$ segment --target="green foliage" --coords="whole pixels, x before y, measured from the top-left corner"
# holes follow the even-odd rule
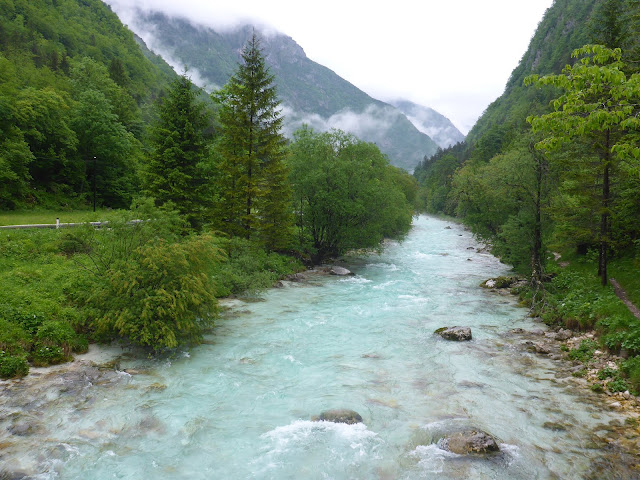
[[[91,186],[96,183],[98,204],[114,207],[128,206],[135,188],[137,159],[143,132],[141,105],[158,95],[167,83],[166,72],[145,59],[131,32],[124,27],[109,7],[99,0],[74,1],[70,0],[3,0],[0,17],[0,208],[21,208],[28,205],[50,206],[79,205],[91,199]],[[91,159],[98,158],[97,169],[91,168]]]
[[[0,350],[3,354],[10,355],[16,355],[23,354],[31,348],[31,338],[23,328],[7,320],[0,318]]]
[[[413,210],[399,184],[397,174],[386,158],[375,145],[362,142],[340,131],[317,134],[307,127],[296,132],[290,162],[299,245],[302,250],[309,253],[316,262],[331,256],[340,255],[351,249],[378,247],[383,239],[402,236],[410,228]]]
[[[221,255],[210,236],[191,236],[179,242],[169,243],[161,239],[139,246],[128,258],[115,260],[107,270],[104,278],[96,279],[95,289],[87,301],[98,314],[96,321],[98,335],[116,335],[127,339],[133,344],[151,348],[155,351],[175,348],[182,342],[199,343],[204,331],[213,325],[213,320],[216,312],[215,287],[212,276],[214,266],[221,261]]]
[[[26,376],[29,371],[29,366],[25,357],[21,356],[9,355],[0,351],[0,378],[4,379],[20,377]]]
[[[159,117],[152,133],[152,152],[145,167],[144,173],[146,194],[154,198],[159,206],[169,202],[185,216],[193,228],[201,229],[206,208],[211,205],[212,193],[209,180],[211,166],[208,160],[207,140],[209,135],[207,131],[210,125],[208,113],[204,104],[198,100],[198,91],[189,78],[184,75],[173,82],[167,96],[163,100],[159,107]]]
[[[597,376],[600,380],[604,380],[608,378],[614,378],[618,376],[618,370],[610,368],[611,367],[605,367],[605,368],[599,371],[597,375]]]
[[[613,393],[624,392],[628,390],[629,386],[627,382],[623,379],[618,377],[612,380],[608,383],[607,384],[607,388]]]
[[[414,176],[420,184],[419,200],[418,209],[431,213],[439,213],[454,214],[455,208],[448,199],[454,175],[456,171],[463,163],[468,153],[468,147],[466,143],[462,142],[443,150],[439,149],[432,157],[424,159],[414,170]]]
[[[289,229],[292,223],[290,208],[290,189],[287,179],[285,139],[281,131],[283,119],[281,114],[273,77],[267,68],[258,37],[254,34],[242,51],[242,62],[225,87],[214,94],[214,99],[220,104],[219,117],[221,132],[219,147],[221,157],[217,167],[220,200],[217,209],[215,227],[231,235],[259,240],[268,249],[281,250],[289,246]]]
[[[35,336],[35,341],[32,354],[32,362],[37,366],[43,366],[60,363],[67,361],[71,358],[72,345],[74,344],[76,335],[71,325],[64,321],[46,321],[39,327]]]
[[[545,115],[527,117],[535,132],[542,132],[547,136],[537,145],[541,149],[555,151],[575,140],[588,142],[588,150],[574,157],[573,163],[584,173],[585,180],[579,187],[585,192],[595,184],[599,192],[597,206],[600,227],[596,229],[591,242],[599,244],[598,274],[605,286],[608,280],[608,257],[611,246],[611,218],[616,200],[615,185],[629,173],[622,166],[622,162],[630,163],[631,169],[640,171],[640,148],[636,145],[640,131],[640,121],[637,116],[640,93],[640,74],[633,74],[627,78],[620,49],[612,49],[599,45],[587,45],[574,51],[572,56],[580,60],[574,65],[567,65],[561,75],[533,76],[527,78],[526,84],[551,85],[563,90],[563,94],[553,102],[554,111]]]
[[[621,366],[621,370],[628,380],[630,384],[631,390],[636,395],[640,394],[640,356],[637,356],[624,361]]]
[[[570,350],[568,354],[570,359],[586,363],[593,359],[593,355],[598,346],[597,343],[592,340],[585,339],[580,343],[579,347]]]
[[[302,264],[294,258],[273,252],[268,252],[256,244],[241,238],[236,237],[231,239],[218,238],[215,243],[226,255],[224,260],[215,267],[214,274],[217,289],[216,296],[222,297],[234,294],[250,293],[273,286],[275,282],[289,274],[298,272],[303,270]]]

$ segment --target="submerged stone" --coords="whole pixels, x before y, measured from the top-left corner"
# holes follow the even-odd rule
[[[352,410],[344,409],[338,409],[334,410],[330,410],[322,412],[319,416],[312,417],[312,421],[326,421],[336,423],[354,424],[363,422],[362,417],[356,412]]]
[[[451,327],[443,327],[438,329],[433,332],[443,337],[444,339],[454,341],[468,341],[472,339],[472,333],[470,327],[464,327],[455,326]]]

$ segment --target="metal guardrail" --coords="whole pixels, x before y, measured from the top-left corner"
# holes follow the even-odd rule
[[[52,229],[75,227],[81,226],[89,224],[97,228],[110,224],[108,221],[100,222],[91,222],[69,223],[61,223],[57,218],[55,224],[39,224],[17,225],[12,225],[0,226],[0,229],[43,229],[47,228]],[[133,224],[142,223],[142,220],[133,220],[126,223]]]

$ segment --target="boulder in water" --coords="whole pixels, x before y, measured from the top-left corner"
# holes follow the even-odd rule
[[[332,266],[329,272],[331,275],[344,276],[354,275],[351,271],[343,267],[337,266]]]
[[[336,423],[354,424],[363,422],[362,417],[356,412],[352,410],[344,409],[338,409],[334,410],[330,410],[322,412],[319,416],[312,417],[312,421],[326,421]]]
[[[479,430],[467,430],[452,434],[440,440],[438,444],[441,449],[460,455],[481,454],[488,454],[501,451],[495,439],[487,433]]]
[[[285,280],[293,282],[302,282],[306,280],[308,278],[302,273],[293,273],[295,274],[286,275]]]
[[[472,335],[470,327],[464,327],[455,326],[451,327],[443,327],[438,329],[433,332],[441,336],[445,339],[455,341],[468,341],[472,339]]]

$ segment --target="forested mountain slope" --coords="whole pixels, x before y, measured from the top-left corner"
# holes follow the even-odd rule
[[[548,95],[542,97],[540,92],[524,87],[524,77],[533,74],[542,74],[559,73],[565,65],[571,61],[571,51],[589,42],[589,29],[588,24],[597,0],[556,0],[551,8],[547,10],[534,35],[527,50],[509,78],[503,95],[489,105],[467,136],[468,143],[481,143],[481,138],[486,135],[484,142],[514,127],[521,127],[527,115],[531,114],[531,108],[546,108],[548,101],[552,98]]]
[[[392,106],[371,97],[327,68],[309,59],[302,48],[287,35],[271,33],[262,37],[262,44],[267,62],[275,79],[279,97],[285,110],[285,131],[288,136],[305,123],[320,131],[336,128],[349,132],[366,141],[376,143],[383,152],[388,154],[393,164],[411,171],[424,156],[434,154],[438,146],[430,137],[417,129],[402,112]],[[151,49],[164,56],[178,68],[187,66],[194,81],[209,90],[223,86],[232,74],[239,57],[239,52],[252,34],[253,26],[240,27],[232,31],[218,31],[202,25],[195,25],[182,18],[171,18],[162,13],[144,13],[139,11],[134,14],[118,11],[125,22],[145,40]]]
[[[1,0],[0,5],[0,209],[29,204],[69,204],[86,201],[92,183],[97,182],[99,202],[112,206],[128,206],[136,181],[135,169],[148,116],[147,107],[176,75],[157,58],[155,64],[145,58],[134,37],[107,5],[98,0]]]
[[[459,216],[478,236],[492,243],[493,252],[531,278],[534,299],[540,300],[550,321],[560,319],[572,328],[598,328],[603,334],[603,341],[613,352],[622,348],[633,354],[640,353],[638,324],[630,312],[615,313],[615,301],[604,300],[615,294],[608,287],[609,277],[626,278],[636,300],[640,298],[640,223],[640,74],[638,59],[640,39],[640,3],[636,0],[556,0],[543,17],[529,47],[509,79],[504,94],[489,106],[463,143],[441,151],[419,164],[414,173],[421,185],[421,197],[425,210]],[[557,273],[550,250],[574,259],[577,267]],[[634,381],[640,389],[640,359]]]
[[[409,119],[419,130],[428,135],[442,148],[446,148],[456,144],[465,140],[465,137],[449,119],[431,108],[422,106],[406,100],[396,100],[391,103],[405,114]]]

